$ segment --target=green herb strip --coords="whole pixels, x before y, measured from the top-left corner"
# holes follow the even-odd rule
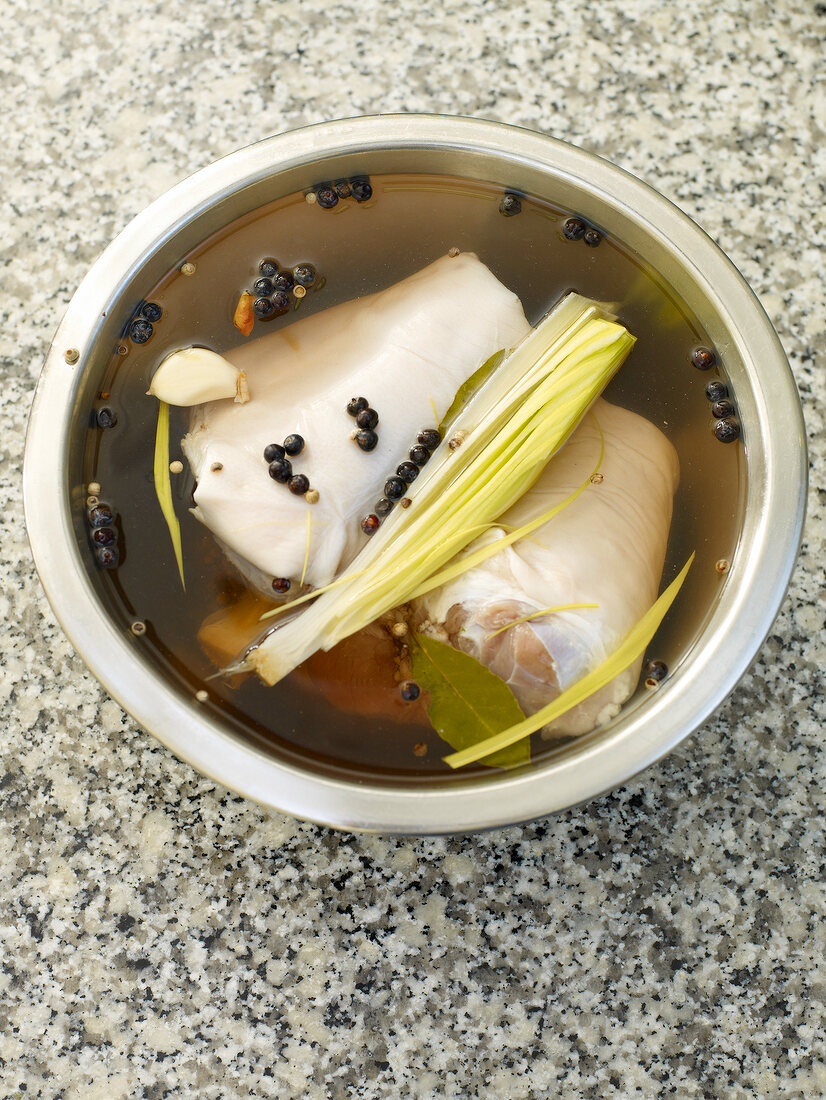
[[[411,651],[413,676],[417,683],[429,692],[428,716],[436,732],[454,748],[474,752],[479,743],[524,720],[524,714],[507,684],[474,658],[450,645],[416,633],[411,640]],[[530,743],[521,739],[518,744],[494,753],[477,754],[474,758],[491,767],[514,767],[530,761]]]
[[[688,573],[695,556],[693,552],[680,573],[632,629],[618,649],[604,662],[531,717],[476,745],[448,755],[444,759],[451,767],[456,768],[475,762],[481,758],[513,746],[563,714],[606,685],[635,661],[645,650],[677,595]]]
[[[507,355],[507,349],[500,349],[488,358],[457,390],[450,406],[438,426],[439,432],[444,436],[447,427],[455,418],[464,406],[479,389]]]
[[[169,466],[169,405],[161,400],[159,407],[154,456],[154,482],[156,495],[170,534],[183,589],[185,588],[180,527],[173,504]]]

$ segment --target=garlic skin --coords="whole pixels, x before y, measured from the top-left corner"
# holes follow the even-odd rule
[[[249,402],[250,398],[249,388],[246,373],[243,371],[239,371],[236,380],[236,394],[234,400],[236,404],[245,404]]]
[[[148,394],[172,406],[189,407],[221,399],[249,400],[246,378],[239,379],[239,370],[221,355],[204,348],[190,347],[172,353],[163,360],[152,378]]]

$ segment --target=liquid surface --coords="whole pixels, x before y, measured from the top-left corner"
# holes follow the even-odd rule
[[[216,670],[196,640],[203,620],[243,596],[243,586],[207,530],[188,513],[194,484],[187,468],[171,479],[181,529],[187,589],[183,594],[169,536],[155,496],[152,468],[157,402],[144,394],[160,361],[172,351],[195,343],[222,353],[243,340],[231,321],[239,295],[256,281],[260,260],[274,256],[284,268],[310,262],[324,278],[323,289],[307,292],[296,311],[256,327],[254,337],[340,302],[387,287],[455,248],[474,251],[521,301],[532,325],[569,289],[610,304],[639,342],[604,396],[643,415],[664,431],[677,448],[682,469],[662,584],[671,580],[693,550],[698,555],[684,590],[648,651],[673,669],[695,639],[722,583],[714,563],[735,553],[741,492],[741,444],[725,445],[715,440],[705,388],[721,371],[699,371],[690,364],[691,351],[708,340],[667,285],[607,231],[598,248],[564,238],[561,225],[573,212],[527,196],[521,198],[521,212],[507,218],[499,211],[502,189],[474,181],[426,176],[374,176],[370,202],[341,201],[331,210],[308,204],[300,193],[282,199],[236,222],[180,260],[196,267],[190,276],[176,269],[144,296],[164,309],[150,340],[139,346],[124,338],[105,375],[96,407],[107,406],[118,416],[114,428],[89,430],[85,480],[101,484],[101,497],[117,511],[120,565],[101,574],[104,599],[126,632],[137,619],[147,624],[146,633],[135,642],[189,695],[208,690],[207,703],[238,734],[279,757],[337,774],[402,783],[428,777],[440,783],[491,771],[480,767],[453,773],[440,759],[449,749],[429,726],[359,717],[330,705],[297,674],[272,688],[253,677],[207,680]],[[189,409],[171,409],[170,459],[182,458],[178,444],[187,429]],[[555,749],[534,737],[533,759]]]

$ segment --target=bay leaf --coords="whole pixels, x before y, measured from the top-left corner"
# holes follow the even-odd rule
[[[443,436],[447,427],[455,418],[464,406],[505,358],[508,349],[500,349],[488,358],[459,388],[456,392],[450,406],[438,426],[438,430]]]
[[[429,693],[428,716],[436,732],[457,751],[469,749],[524,720],[524,714],[509,687],[473,657],[447,644],[417,633],[411,640],[412,669],[414,680]],[[511,747],[485,756],[480,762],[490,767],[511,767],[527,763],[530,759],[530,742],[523,738]]]

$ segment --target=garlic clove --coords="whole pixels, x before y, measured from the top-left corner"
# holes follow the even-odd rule
[[[171,405],[178,406],[192,406],[220,399],[235,398],[239,391],[239,370],[222,356],[205,348],[191,347],[173,353],[164,359],[153,376],[148,393]]]

